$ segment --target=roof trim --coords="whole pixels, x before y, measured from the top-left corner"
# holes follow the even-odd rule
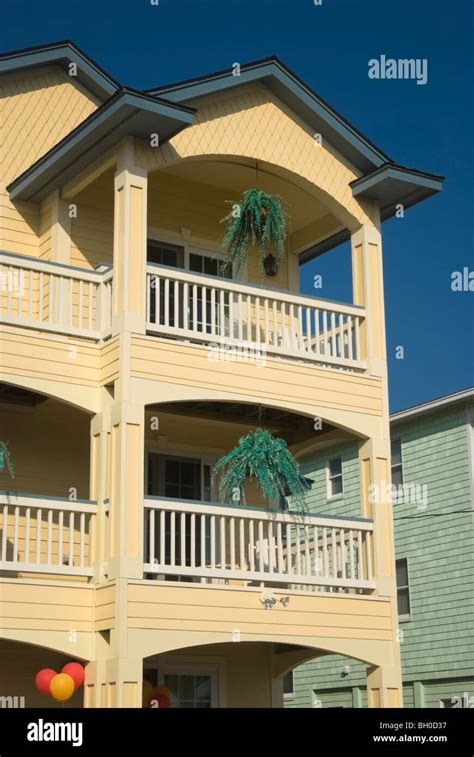
[[[390,414],[390,423],[394,423],[401,420],[430,412],[442,407],[472,400],[474,400],[474,386],[448,395],[442,396],[433,400]]]
[[[236,87],[255,81],[262,81],[284,102],[318,132],[324,131],[332,145],[348,158],[356,167],[364,173],[392,161],[382,150],[364,135],[304,82],[276,56],[241,65],[239,76],[234,76],[228,69],[207,75],[148,90],[150,94],[165,96],[169,101],[182,102],[216,92]]]
[[[75,44],[69,40],[8,52],[0,55],[0,74],[11,73],[37,67],[57,64],[67,71],[69,64],[76,63],[78,72],[77,80],[93,94],[101,100],[105,100],[115,93],[120,87],[119,83]]]
[[[195,110],[144,94],[130,88],[121,88],[108,100],[43,156],[6,187],[12,200],[19,199],[40,202],[63,183],[74,177],[80,171],[99,157],[102,153],[115,145],[123,138],[129,135],[147,139],[152,132],[159,132],[161,145],[191,123]]]

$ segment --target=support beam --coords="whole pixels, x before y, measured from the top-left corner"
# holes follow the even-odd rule
[[[112,329],[114,335],[124,331],[144,334],[146,318],[146,265],[147,233],[147,171],[134,165],[134,150],[133,141],[127,140],[121,145],[114,186],[114,255],[113,259],[114,273]]]
[[[382,258],[381,233],[377,227],[365,224],[351,235],[352,245],[352,260],[353,294],[354,303],[364,307],[366,311],[366,317],[360,333],[362,358],[366,360],[370,374],[384,378],[387,374],[385,338],[385,325]]]

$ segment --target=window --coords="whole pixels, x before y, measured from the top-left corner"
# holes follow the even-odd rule
[[[396,577],[397,591],[398,613],[399,618],[406,618],[410,617],[410,603],[409,592],[408,569],[407,559],[405,558],[396,561]]]
[[[294,697],[294,689],[293,672],[290,672],[284,677],[283,682],[283,691],[284,699],[290,699]]]
[[[396,439],[391,441],[391,465],[392,485],[398,486],[403,484],[402,458],[401,445],[401,439]]]
[[[328,490],[327,494],[328,498],[333,498],[342,495],[343,491],[342,461],[342,460],[341,456],[328,460],[327,465],[327,476]]]

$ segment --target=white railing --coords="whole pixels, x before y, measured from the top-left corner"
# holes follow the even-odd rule
[[[93,571],[92,536],[93,521],[97,511],[96,503],[85,501],[72,501],[68,499],[2,492],[0,496],[0,571],[5,571],[18,573],[25,572],[91,576]]]
[[[145,503],[145,543],[144,572],[155,577],[179,576],[183,580],[205,580],[234,579],[246,582],[281,584],[286,586],[321,588],[325,590],[356,590],[369,591],[375,588],[372,571],[372,522],[364,519],[283,513],[248,507],[233,507],[187,501],[181,502],[164,498],[146,498]]]
[[[150,333],[201,342],[257,349],[273,354],[355,369],[365,368],[362,329],[366,311],[358,306],[345,305],[294,294],[155,265],[148,265],[147,270],[147,329]]]
[[[111,331],[112,293],[112,269],[102,273],[7,253],[0,253],[0,322],[77,336],[99,339],[108,336]]]

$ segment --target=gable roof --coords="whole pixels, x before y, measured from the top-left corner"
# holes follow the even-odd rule
[[[26,70],[48,65],[59,65],[68,73],[71,62],[77,65],[77,80],[94,95],[103,101],[115,93],[120,86],[118,82],[114,79],[98,64],[76,45],[69,40],[57,42],[9,52],[0,55],[0,74]]]
[[[442,187],[443,177],[398,165],[377,146],[350,123],[275,56],[241,65],[238,76],[226,70],[144,91],[123,87],[70,40],[59,42],[0,55],[0,74],[45,65],[60,64],[66,71],[71,63],[77,63],[78,80],[104,102],[100,108],[8,186],[12,199],[26,199],[38,201],[59,186],[65,175],[82,168],[125,135],[144,136],[155,117],[153,132],[159,128],[161,144],[192,123],[194,110],[185,104],[208,94],[234,90],[242,85],[257,81],[261,82],[317,133],[321,133],[362,175],[350,184],[353,196],[375,200],[380,205],[382,221],[394,215],[398,204],[407,208],[440,191]],[[341,236],[342,232],[331,240],[326,240],[301,254],[301,263],[323,253]]]
[[[387,162],[394,162],[383,151],[357,129],[304,82],[276,56],[266,58],[241,65],[239,75],[234,75],[229,69],[148,90],[149,94],[161,96],[171,101],[182,103],[211,93],[234,89],[245,84],[257,81],[264,83],[276,96],[296,113],[318,133],[324,133],[328,141],[363,173],[371,170]]]

